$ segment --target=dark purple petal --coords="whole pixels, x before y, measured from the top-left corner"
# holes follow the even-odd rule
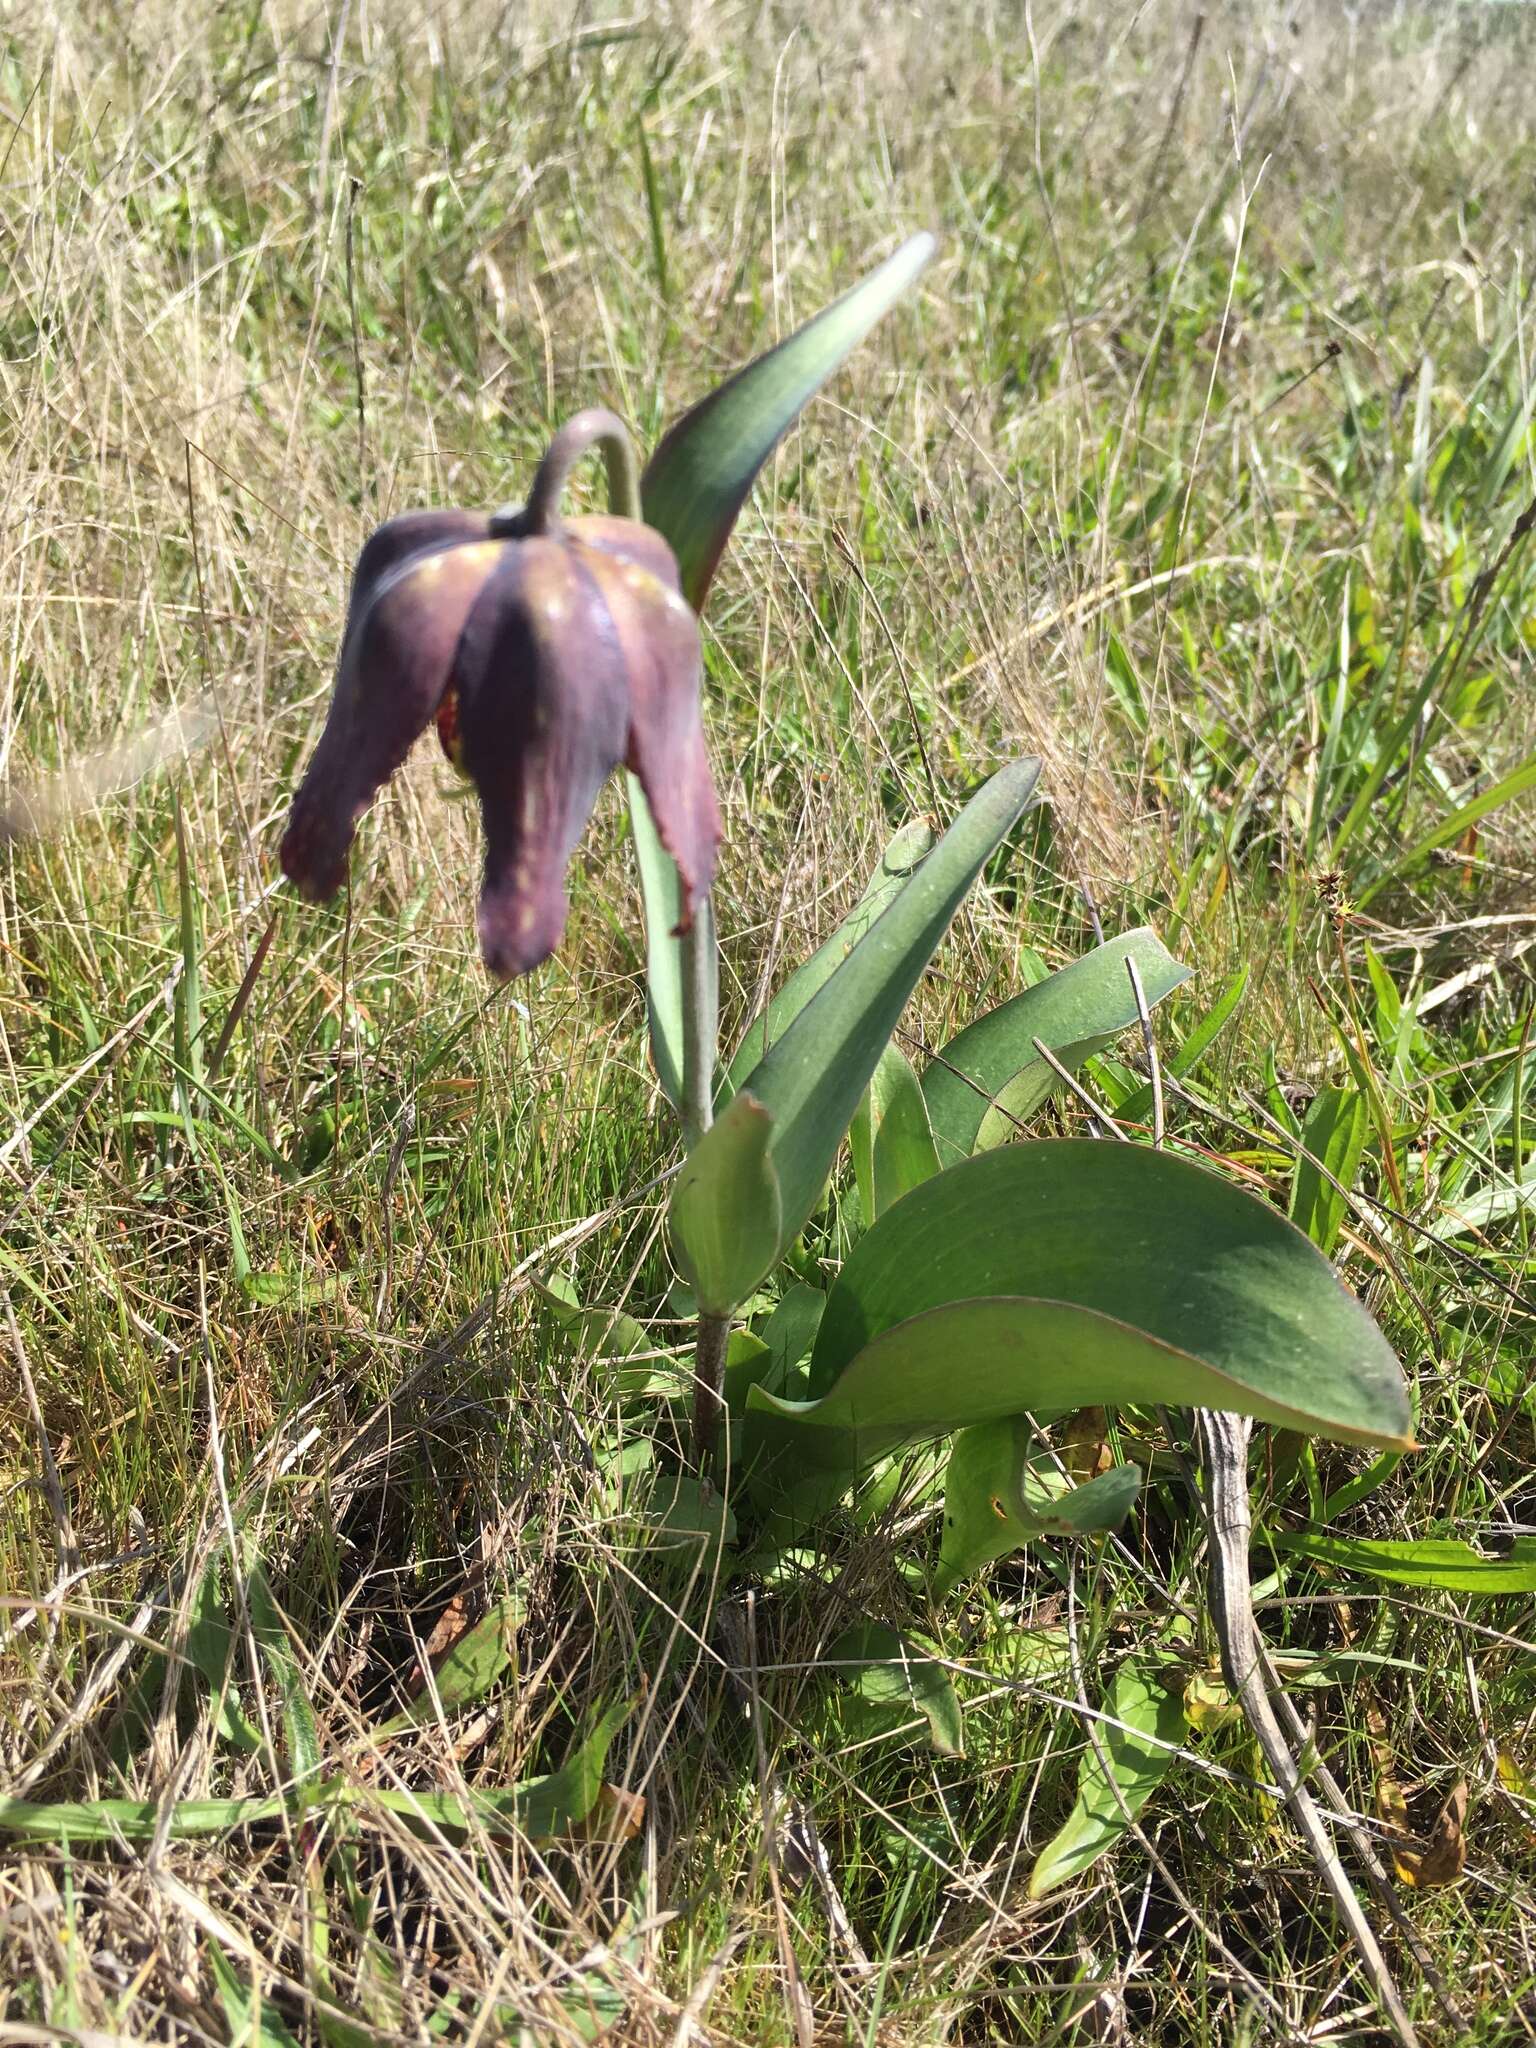
[[[527,973],[554,952],[568,912],[563,878],[601,785],[626,754],[627,705],[624,654],[606,606],[577,549],[562,538],[540,536],[509,544],[463,627],[453,673],[464,768],[479,790],[486,838],[486,856],[478,924],[486,964],[499,978]]]
[[[390,522],[370,539],[359,558],[333,696],[324,731],[295,799],[279,857],[285,874],[311,899],[328,898],[342,883],[357,819],[431,722],[448,682],[464,621],[508,544],[485,539],[489,522],[481,515],[447,512],[410,514]]]
[[[651,529],[626,521],[596,518],[571,521],[567,530],[602,592],[623,653],[629,708],[626,762],[642,783],[662,843],[678,867],[682,899],[681,931],[689,928],[695,906],[713,885],[721,823],[705,747],[700,710],[701,658],[697,621],[679,589],[677,565],[665,541]]]

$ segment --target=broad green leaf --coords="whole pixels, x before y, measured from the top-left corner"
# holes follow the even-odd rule
[[[775,1134],[773,1117],[750,1092],[739,1093],[683,1163],[668,1210],[678,1259],[704,1313],[728,1315],[775,1263],[784,1242],[780,1188],[770,1150]]]
[[[525,1600],[516,1592],[495,1603],[484,1616],[451,1646],[433,1673],[433,1682],[400,1714],[392,1718],[377,1732],[384,1734],[436,1721],[439,1702],[445,1714],[458,1712],[485,1699],[513,1661],[516,1635],[525,1618]]]
[[[696,609],[701,608],[713,574],[755,477],[788,427],[849,353],[913,283],[937,247],[930,233],[914,235],[863,281],[785,341],[749,364],[680,418],[665,435],[644,471],[641,488],[644,519],[666,537],[679,561],[683,590]]]
[[[1040,1853],[1030,1879],[1027,1896],[1035,1900],[1084,1871],[1119,1842],[1166,1774],[1184,1737],[1185,1722],[1182,1699],[1136,1663],[1127,1661],[1119,1670],[1104,1706],[1105,1720],[1096,1721],[1081,1765],[1076,1801],[1065,1823]]]
[[[1308,1110],[1300,1139],[1305,1153],[1297,1159],[1290,1204],[1290,1218],[1327,1256],[1332,1253],[1348,1211],[1348,1192],[1353,1189],[1370,1127],[1370,1107],[1359,1089],[1330,1086],[1319,1091]]]
[[[940,1597],[991,1562],[1044,1535],[1082,1534],[1117,1527],[1136,1500],[1143,1476],[1136,1465],[1119,1466],[1075,1487],[1064,1477],[1028,1422],[1023,1417],[1009,1417],[963,1429],[954,1440],[945,1474],[943,1533],[936,1590]]]
[[[829,1295],[812,1358],[809,1401],[783,1402],[757,1390],[748,1397],[748,1458],[772,1464],[762,1483],[856,1471],[905,1443],[1031,1410],[1164,1403],[1225,1409],[1344,1440],[1411,1448],[1411,1421],[1401,1369],[1375,1323],[1312,1245],[1269,1205],[1178,1154],[1104,1141],[1052,1138],[1004,1148],[951,1167],[893,1208],[856,1246]]]
[[[945,1046],[925,1070],[921,1081],[941,1165],[947,1166],[981,1148],[1005,1141],[1060,1083],[1034,1046],[1038,1037],[1069,1070],[1110,1045],[1139,1019],[1126,961],[1136,964],[1149,1008],[1186,980],[1190,971],[1174,960],[1151,931],[1141,927],[1101,946],[979,1018]]]
[[[1505,1554],[1485,1556],[1465,1542],[1452,1539],[1389,1540],[1353,1539],[1309,1530],[1271,1534],[1267,1540],[1281,1553],[1299,1555],[1361,1575],[1406,1585],[1478,1594],[1524,1593],[1536,1590],[1536,1538],[1515,1538]]]
[[[923,1094],[911,1064],[895,1045],[887,1045],[850,1127],[850,1148],[866,1226],[908,1191],[940,1170]]]
[[[548,1303],[561,1327],[572,1334],[583,1356],[620,1360],[655,1351],[659,1347],[636,1319],[621,1311],[583,1306],[571,1281],[560,1273],[549,1273],[532,1281],[535,1291]]]
[[[841,964],[746,1078],[741,1089],[773,1119],[767,1155],[777,1179],[781,1203],[778,1243],[756,1268],[745,1255],[729,1265],[729,1281],[743,1297],[763,1276],[810,1218],[857,1105],[914,988],[975,878],[1027,805],[1040,767],[1032,758],[1001,769],[970,800],[941,840]],[[733,1177],[723,1155],[743,1142],[731,1119],[735,1103],[694,1148],[673,1199],[674,1212],[691,1173],[700,1189],[722,1186]],[[688,1223],[693,1229],[707,1202],[699,1200]],[[712,1277],[723,1285],[728,1273],[723,1259]]]
[[[913,871],[933,847],[935,835],[928,823],[916,820],[902,827],[885,847],[881,859],[856,905],[832,936],[792,974],[764,1012],[749,1025],[721,1083],[722,1100],[727,1099],[760,1062],[769,1046],[782,1037],[787,1027],[850,954],[854,946],[900,892]]]
[[[894,1729],[917,1715],[926,1721],[930,1746],[941,1755],[962,1756],[963,1738],[959,1703],[952,1684],[941,1663],[922,1647],[884,1624],[866,1621],[851,1626],[828,1648],[824,1660],[873,1712],[868,1718],[868,1733],[884,1732],[883,1723]]]
[[[782,1379],[810,1355],[826,1300],[824,1292],[803,1283],[797,1283],[788,1289],[775,1307],[762,1331],[762,1341],[773,1356],[776,1375]]]

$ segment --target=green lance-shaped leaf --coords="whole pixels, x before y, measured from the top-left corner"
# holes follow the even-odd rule
[[[684,1162],[670,1203],[670,1221],[678,1259],[704,1313],[727,1316],[775,1263],[783,1242],[781,1193],[770,1150],[774,1135],[774,1121],[752,1094],[739,1093]]]
[[[765,1153],[779,1197],[776,1231],[769,1231],[766,1175],[756,1174],[758,1210],[750,1223],[737,1202],[751,1179],[742,1166],[744,1127],[727,1111],[693,1149],[672,1199],[672,1220],[686,1266],[708,1273],[711,1313],[727,1313],[764,1277],[810,1217],[854,1112],[907,1001],[979,871],[1026,807],[1038,776],[1039,761],[1029,758],[998,771],[970,801],[932,852],[743,1083],[741,1094],[772,1118]],[[704,1232],[733,1233],[711,1264]]]
[[[934,846],[935,834],[926,821],[912,821],[902,827],[885,846],[880,860],[856,905],[832,936],[793,973],[767,1007],[746,1030],[721,1085],[721,1101],[726,1100],[762,1060],[767,1049],[781,1038],[788,1026],[849,955],[855,945],[900,892],[909,877]]]
[[[1117,1528],[1136,1500],[1143,1476],[1136,1465],[1118,1466],[1076,1487],[1062,1475],[1029,1423],[1023,1417],[1011,1417],[965,1429],[954,1440],[945,1474],[944,1523],[936,1591],[940,1596],[991,1562],[1042,1536],[1083,1534]]]
[[[644,471],[641,488],[644,519],[666,537],[678,559],[684,593],[699,610],[736,520],[758,472],[796,416],[867,333],[913,283],[937,247],[932,234],[914,235],[872,274],[780,345],[753,361],[678,420],[665,435]]]
[[[1486,1556],[1465,1542],[1453,1539],[1388,1540],[1354,1539],[1308,1530],[1273,1534],[1266,1538],[1276,1550],[1329,1564],[1349,1572],[1404,1585],[1486,1595],[1536,1591],[1536,1540],[1515,1538],[1506,1553]]]
[[[1331,1254],[1341,1231],[1370,1127],[1369,1105],[1363,1093],[1355,1088],[1327,1088],[1320,1091],[1310,1106],[1302,1131],[1302,1153],[1297,1160],[1290,1205],[1291,1220],[1326,1254]]]
[[[872,1222],[903,1195],[939,1171],[939,1162],[923,1093],[911,1064],[895,1045],[887,1045],[850,1127],[850,1147],[865,1224]]]
[[[756,1390],[748,1399],[747,1455],[774,1485],[773,1473],[854,1472],[906,1443],[1022,1412],[1094,1404],[1206,1405],[1345,1440],[1411,1448],[1411,1420],[1400,1366],[1373,1320],[1313,1245],[1271,1206],[1178,1154],[1100,1141],[1062,1138],[1010,1146],[952,1167],[898,1203],[854,1248],[829,1296],[812,1357],[809,1401],[788,1403]]]
[[[848,1628],[828,1647],[824,1662],[855,1692],[864,1711],[855,1732],[870,1735],[892,1732],[919,1716],[926,1725],[929,1744],[939,1755],[958,1756],[964,1754],[960,1704],[944,1667],[927,1649],[884,1624],[864,1620]]]
[[[682,890],[677,867],[663,846],[643,790],[636,775],[627,776],[630,815],[641,885],[646,937],[646,993],[650,1043],[658,1080],[666,1099],[680,1112],[684,1101],[684,1034],[683,945],[674,935],[683,915]],[[712,904],[707,900],[697,907],[700,955],[705,980],[706,1042],[714,1043],[713,1019],[718,1005],[718,957],[714,937]]]
[[[941,1166],[947,1166],[979,1149],[1005,1141],[1060,1082],[1035,1047],[1037,1037],[1068,1069],[1075,1069],[1139,1020],[1127,963],[1135,963],[1149,1009],[1189,978],[1189,970],[1174,960],[1151,930],[1141,927],[1104,944],[982,1016],[941,1049],[924,1073],[921,1082]]]
[[[1090,1867],[1123,1837],[1169,1769],[1185,1734],[1185,1722],[1181,1698],[1134,1662],[1122,1664],[1104,1706],[1104,1719],[1096,1721],[1081,1765],[1076,1801],[1065,1823],[1040,1853],[1030,1878],[1028,1897],[1036,1899]]]

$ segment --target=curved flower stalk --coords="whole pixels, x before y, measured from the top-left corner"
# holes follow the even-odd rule
[[[332,703],[320,741],[295,798],[281,850],[283,871],[308,898],[329,898],[341,885],[358,818],[434,720],[446,753],[478,790],[487,844],[477,927],[486,964],[499,978],[527,973],[555,951],[567,917],[564,875],[602,783],[622,763],[637,776],[679,878],[679,932],[688,928],[713,879],[721,826],[700,721],[701,645],[695,615],[681,593],[676,560],[662,535],[635,519],[611,516],[560,518],[558,504],[571,465],[596,442],[628,452],[626,431],[612,414],[592,409],[566,423],[540,465],[525,509],[490,515],[451,510],[410,513],[389,521],[368,540],[357,562]]]

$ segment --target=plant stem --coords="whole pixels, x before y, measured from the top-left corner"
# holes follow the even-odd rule
[[[520,523],[522,532],[540,534],[558,528],[560,500],[573,465],[593,447],[600,447],[605,462],[609,510],[619,518],[642,520],[640,479],[633,441],[622,421],[606,408],[591,408],[575,415],[559,429],[539,466]],[[682,1115],[686,1145],[693,1146],[711,1126],[718,1037],[716,942],[710,899],[706,896],[697,903],[689,928],[679,939],[683,1038]],[[695,1465],[701,1477],[712,1458],[722,1401],[724,1364],[731,1319],[701,1315],[696,1339],[693,1439]]]
[[[525,534],[545,534],[558,529],[560,501],[572,468],[593,446],[599,446],[604,457],[610,511],[617,516],[638,521],[641,517],[639,474],[634,445],[627,428],[615,413],[599,406],[578,412],[558,430],[538,467],[520,523]]]
[[[724,1368],[731,1324],[729,1317],[701,1314],[698,1323],[694,1356],[693,1459],[698,1477],[705,1477],[713,1460],[723,1397]]]

